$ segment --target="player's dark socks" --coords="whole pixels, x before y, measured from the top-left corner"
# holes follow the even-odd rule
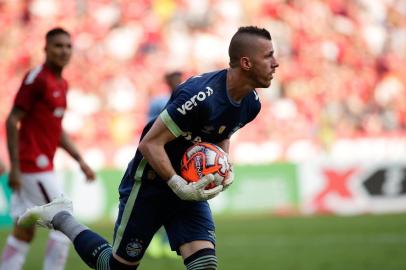
[[[211,248],[206,248],[198,251],[193,254],[185,259],[184,262],[185,265],[187,270],[196,270],[200,269],[211,270],[216,270],[217,268],[217,258],[215,254],[215,250]]]
[[[90,230],[84,230],[74,239],[73,243],[76,250],[79,255],[84,262],[90,267],[94,269],[109,269],[109,261],[112,254],[112,249],[108,242],[103,238]]]
[[[63,233],[72,241],[77,252],[82,259],[89,267],[99,269],[109,269],[109,260],[111,256],[111,247],[106,240],[97,234],[91,231],[85,226],[76,221],[76,220],[68,211],[62,211],[54,216],[52,223],[55,229],[60,231]]]
[[[70,238],[78,254],[85,263],[91,268],[98,270],[120,270],[135,269],[139,266],[130,266],[122,264],[113,258],[112,253],[112,249],[108,242],[105,239],[78,222],[76,220],[68,211],[63,211],[57,214],[56,214],[52,221],[54,228],[64,233],[69,238]]]
[[[78,234],[85,230],[88,230],[89,228],[78,222],[76,220],[70,213],[66,211],[62,211],[55,215],[52,220],[52,224],[56,230],[58,230],[65,234],[73,243]]]

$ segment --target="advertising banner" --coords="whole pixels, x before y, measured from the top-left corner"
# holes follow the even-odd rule
[[[353,214],[401,212],[406,211],[406,167],[405,163],[370,163],[348,164],[333,163],[313,163],[303,164],[299,166],[300,183],[300,189],[302,200],[302,212],[308,214],[323,213],[342,214],[346,215]]]
[[[370,213],[377,213],[406,212],[406,167],[405,163],[343,163],[329,162],[311,162],[298,165],[291,163],[276,163],[265,165],[245,165],[235,166],[235,179],[233,185],[227,190],[209,202],[214,213],[245,213],[266,212],[272,214],[327,214],[350,215]],[[62,181],[66,195],[73,200],[75,216],[85,222],[114,221],[117,215],[118,203],[118,187],[123,174],[121,170],[111,169],[97,171],[97,181],[88,184],[80,170],[62,172],[58,174],[58,178]],[[0,226],[11,226],[11,219],[8,214],[10,209],[10,190],[7,184],[7,176],[3,174],[0,178]]]
[[[214,199],[210,201],[211,206],[214,213],[252,212],[256,211],[274,213],[287,213],[296,212],[299,207],[299,198],[298,181],[296,165],[285,163],[278,163],[274,164],[266,165],[235,166],[235,179],[231,188],[222,193]],[[115,221],[118,210],[118,187],[124,172],[120,170],[101,170],[97,172],[97,180],[91,183],[87,183],[83,175],[79,170],[73,171],[58,172],[58,178],[63,184],[66,196],[72,199],[73,203],[75,216],[81,220],[88,223],[103,221]],[[8,215],[9,207],[10,191],[6,185],[6,178],[3,176],[0,191],[0,221],[5,225],[11,225],[11,220]]]
[[[266,165],[255,165],[235,166],[235,179],[232,187],[210,201],[210,203],[214,212],[253,212],[257,211],[273,213],[288,213],[297,212],[299,205],[299,200],[298,179],[296,165],[289,163],[275,163]]]

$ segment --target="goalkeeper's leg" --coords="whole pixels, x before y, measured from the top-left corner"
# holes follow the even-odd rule
[[[48,228],[53,228],[63,233],[71,240],[74,245],[75,249],[83,261],[90,267],[94,269],[104,269],[119,270],[136,269],[139,262],[129,264],[112,254],[112,249],[108,242],[102,237],[77,221],[71,214],[72,209],[71,202],[65,198],[58,198],[50,203],[42,206],[38,206],[28,209],[19,220],[19,224],[29,226],[36,223]]]
[[[54,217],[52,222],[55,228],[63,232],[70,238],[74,245],[75,249],[84,262],[90,267],[94,269],[103,269],[119,270],[136,269],[138,265],[138,262],[129,264],[120,260],[117,256],[113,256],[111,247],[105,239],[78,222],[74,218],[69,212],[61,212]]]

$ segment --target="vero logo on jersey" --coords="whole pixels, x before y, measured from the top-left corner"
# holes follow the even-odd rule
[[[206,87],[206,91],[201,91],[197,93],[197,94],[193,96],[180,107],[177,108],[177,112],[178,110],[182,115],[186,115],[187,112],[193,109],[193,107],[197,106],[198,102],[201,102],[205,100],[205,99],[213,94],[213,89],[209,87]]]

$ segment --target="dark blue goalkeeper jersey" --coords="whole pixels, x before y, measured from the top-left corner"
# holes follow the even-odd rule
[[[212,72],[192,77],[178,86],[172,95],[165,108],[158,117],[160,117],[167,127],[177,138],[169,143],[165,146],[168,155],[175,170],[179,173],[180,167],[180,163],[182,156],[188,147],[197,142],[205,142],[218,143],[229,138],[232,134],[255,118],[260,111],[261,105],[257,94],[255,90],[248,95],[238,104],[228,96],[226,87],[227,69]],[[145,127],[141,138],[145,135],[156,119],[152,119]],[[135,159],[142,158],[142,154],[137,150]]]

